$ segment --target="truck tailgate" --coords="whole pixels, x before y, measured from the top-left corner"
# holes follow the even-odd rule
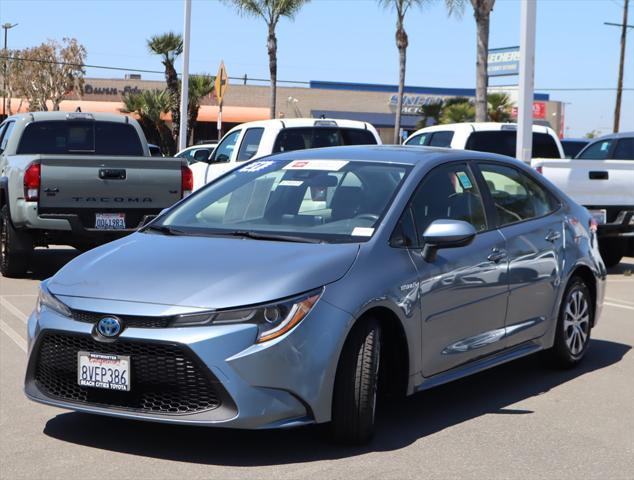
[[[41,188],[39,204],[40,212],[63,213],[71,210],[86,209],[107,211],[137,209],[153,210],[168,207],[181,198],[181,159],[157,157],[124,157],[84,155],[41,155],[39,159],[41,166]]]

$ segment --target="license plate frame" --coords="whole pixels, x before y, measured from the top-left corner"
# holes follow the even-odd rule
[[[82,351],[77,352],[77,382],[80,386],[96,388],[104,390],[122,391],[126,392],[131,390],[130,368],[131,364],[129,356],[101,353]]]
[[[125,217],[125,213],[95,213],[95,229],[102,230],[121,230],[126,229]]]
[[[592,209],[588,211],[599,225],[605,224],[607,221],[607,210],[605,209]]]

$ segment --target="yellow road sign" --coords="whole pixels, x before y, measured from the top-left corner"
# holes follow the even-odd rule
[[[228,87],[228,76],[223,61],[221,61],[215,81],[214,87],[216,96],[219,104],[222,104],[223,97]]]

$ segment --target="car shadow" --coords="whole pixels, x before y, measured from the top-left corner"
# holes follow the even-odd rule
[[[619,264],[613,267],[608,269],[608,274],[615,274],[619,275],[619,274],[628,276],[634,274],[634,259],[630,258],[624,258]]]
[[[33,253],[30,263],[29,272],[22,277],[34,280],[43,280],[52,276],[60,269],[73,259],[82,253],[78,250],[71,248],[36,248]]]
[[[419,439],[486,414],[518,414],[531,415],[533,411],[508,407],[518,402],[546,392],[576,378],[619,362],[631,347],[627,345],[603,340],[593,340],[584,362],[576,368],[568,370],[555,370],[544,367],[542,355],[534,355],[422,393],[384,404],[377,418],[377,432],[373,442],[363,447],[351,447],[329,444],[324,435],[326,429],[319,425],[286,430],[252,431],[183,426],[149,423],[78,413],[63,413],[49,420],[43,430],[46,435],[62,441],[122,453],[191,463],[230,466],[258,466],[307,462],[348,457],[374,451],[390,451],[404,448]]]

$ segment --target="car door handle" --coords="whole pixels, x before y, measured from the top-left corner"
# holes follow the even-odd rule
[[[551,231],[546,235],[545,240],[549,242],[553,242],[561,238],[561,236],[560,232],[556,231]]]
[[[504,251],[497,248],[493,249],[491,254],[487,257],[488,260],[495,263],[498,263],[507,257],[507,253]]]
[[[126,180],[126,169],[99,169],[99,179],[107,179]]]
[[[609,176],[608,171],[590,171],[589,174],[589,179],[594,180],[608,180]]]

